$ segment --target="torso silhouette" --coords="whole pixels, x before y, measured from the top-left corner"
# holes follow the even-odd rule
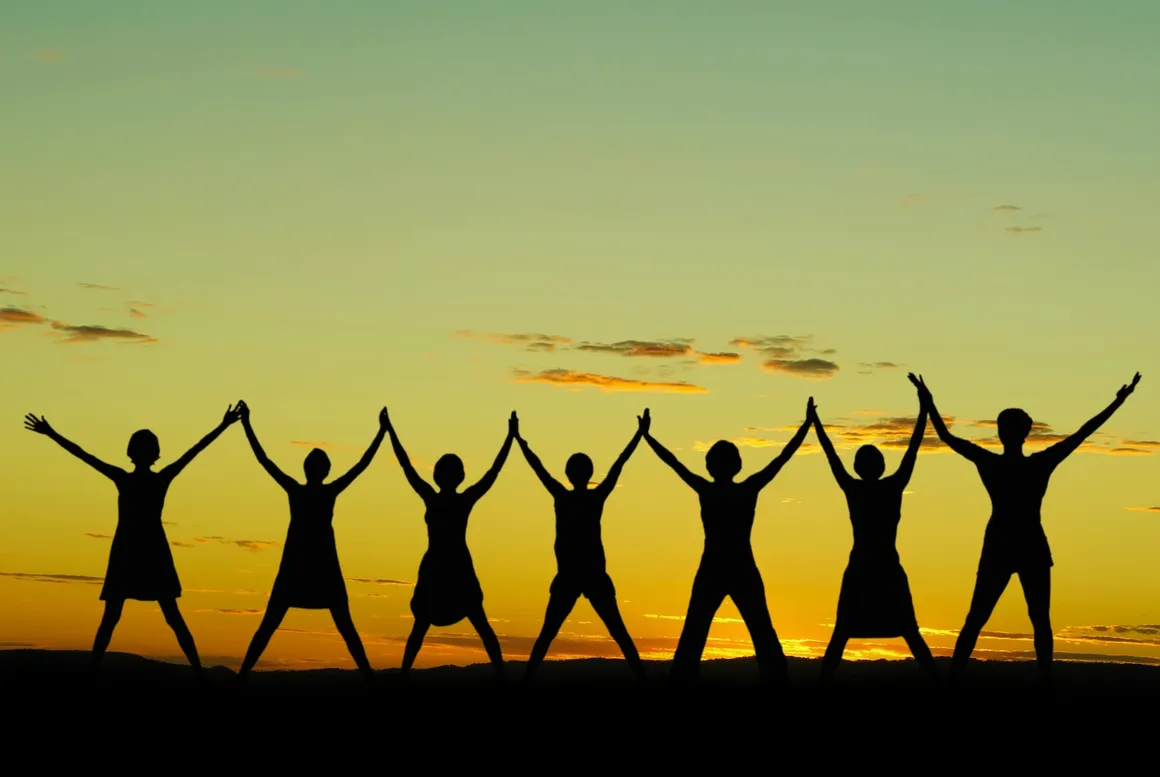
[[[606,496],[593,489],[565,490],[555,498],[556,536],[554,548],[560,574],[582,578],[605,574],[606,562],[601,533],[601,519]]]
[[[172,477],[146,469],[120,473],[114,480],[118,490],[118,521],[111,547],[108,567],[101,599],[136,599],[150,601],[181,596],[181,587],[162,522],[164,502]]]
[[[412,610],[415,617],[439,626],[451,625],[466,617],[474,607],[482,602],[483,596],[466,542],[466,534],[468,519],[477,499],[464,493],[440,491],[427,499],[425,515],[429,545],[420,565],[418,579],[412,601]]]
[[[899,560],[896,545],[897,530],[900,520],[904,484],[889,477],[874,481],[866,481],[852,478],[846,481],[843,489],[846,497],[853,531],[853,546],[850,557],[850,563],[883,564],[896,564]]]
[[[295,484],[286,488],[290,509],[290,522],[274,592],[285,606],[312,609],[330,608],[346,601],[345,584],[340,567],[332,521],[338,490],[331,484]]]
[[[727,572],[733,564],[755,564],[751,543],[751,532],[755,517],[756,505],[760,490],[746,482],[703,481],[698,490],[705,537],[702,565],[715,567]]]
[[[1012,570],[1028,565],[1037,566],[1052,565],[1051,555],[1041,520],[1041,506],[1052,474],[1058,462],[1048,449],[1030,455],[985,453],[975,464],[991,500],[992,510],[985,534],[984,547],[984,560],[1000,564]]]

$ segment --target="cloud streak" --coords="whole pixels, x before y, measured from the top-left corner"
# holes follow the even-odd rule
[[[0,572],[0,577],[26,581],[59,584],[83,584],[98,585],[103,583],[104,577],[68,574],[50,574],[15,572]]]
[[[123,328],[111,328],[100,325],[74,325],[53,321],[52,328],[63,335],[60,343],[88,343],[106,340],[113,340],[136,343],[157,343],[157,339],[149,335]]]
[[[513,373],[513,381],[523,383],[540,383],[568,387],[593,387],[603,391],[618,392],[693,393],[699,394],[708,393],[708,389],[683,381],[669,382],[640,380],[582,372],[566,369],[556,369],[544,370],[537,373],[516,369]]]
[[[519,346],[529,351],[549,352],[554,351],[559,347],[569,345],[573,342],[570,338],[557,335],[550,335],[538,333],[492,333],[478,332],[471,330],[460,330],[455,333],[456,337],[481,340],[494,344]]]
[[[194,542],[200,544],[218,543],[228,545],[232,545],[241,549],[253,552],[259,552],[272,548],[279,547],[283,544],[278,541],[269,541],[242,539],[235,539],[218,536],[206,536],[202,537],[195,537]]]
[[[86,282],[81,282],[76,285],[82,289],[102,291],[121,291],[120,287],[115,287],[101,284]]]
[[[42,324],[46,322],[45,318],[37,313],[20,308],[8,306],[0,309],[0,324],[14,325],[33,324]]]
[[[753,351],[763,358],[762,369],[767,372],[788,375],[804,379],[825,380],[832,378],[841,370],[837,363],[829,359],[819,358],[837,353],[833,348],[819,349],[813,346],[814,335],[777,335],[756,337],[737,337],[729,343],[736,347]]]

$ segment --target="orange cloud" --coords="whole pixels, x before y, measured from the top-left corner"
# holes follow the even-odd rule
[[[1126,506],[1124,509],[1131,511],[1136,511],[1160,513],[1160,506]]]
[[[809,358],[805,359],[772,359],[765,361],[762,365],[763,369],[768,372],[785,374],[806,379],[825,380],[832,378],[840,369],[836,363],[831,361],[817,358]]]
[[[457,337],[483,340],[494,344],[523,346],[528,351],[554,351],[559,346],[572,344],[572,339],[557,335],[548,335],[537,333],[517,333],[513,334],[493,333],[483,333],[470,330],[461,330],[454,333]]]
[[[699,362],[703,364],[732,364],[740,362],[741,358],[740,354],[729,352],[708,353],[702,352],[696,352],[696,356]]]
[[[204,537],[195,537],[194,542],[201,544],[205,544],[215,542],[229,545],[233,545],[242,549],[254,552],[262,551],[270,548],[282,546],[282,543],[277,541],[259,541],[243,539],[233,539],[216,536],[206,536]]]
[[[606,391],[632,391],[670,393],[708,393],[707,389],[684,381],[674,382],[662,382],[646,381],[594,374],[565,369],[552,369],[534,373],[523,370],[514,370],[514,381],[526,383],[543,383],[561,386],[591,386]]]
[[[9,324],[13,325],[30,324],[38,324],[45,323],[46,319],[37,313],[23,309],[9,306],[0,308],[0,324]]]
[[[120,340],[128,342],[145,343],[157,343],[157,339],[148,335],[122,328],[110,328],[100,325],[72,325],[54,321],[51,325],[53,329],[64,334],[61,343],[96,342],[102,340]]]
[[[595,343],[585,342],[575,347],[576,350],[617,354],[630,357],[653,357],[668,358],[693,354],[692,339],[682,338],[669,339],[671,340],[653,341],[625,340],[613,343]]]

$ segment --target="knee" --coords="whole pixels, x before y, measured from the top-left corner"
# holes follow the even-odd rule
[[[1050,635],[1052,632],[1051,622],[1049,612],[1045,609],[1033,608],[1029,608],[1028,613],[1032,624],[1033,630],[1036,636]]]

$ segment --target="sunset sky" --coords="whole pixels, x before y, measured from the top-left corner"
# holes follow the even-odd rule
[[[559,479],[568,454],[588,452],[601,477],[651,407],[654,435],[698,473],[713,440],[735,440],[750,472],[778,453],[814,397],[848,464],[858,444],[881,443],[893,468],[918,408],[906,371],[922,372],[956,434],[988,441],[1001,408],[1023,406],[1041,425],[1037,445],[1072,431],[1108,404],[1137,369],[1144,377],[1136,393],[1096,438],[1057,471],[1043,509],[1054,557],[1053,610],[1057,655],[1160,663],[1160,326],[1157,204],[1160,200],[1160,4],[1146,1],[821,2],[304,2],[95,3],[7,0],[0,13],[0,311],[2,522],[0,549],[0,647],[88,648],[102,611],[98,596],[116,520],[116,488],[51,442],[22,429],[23,414],[34,411],[93,454],[122,467],[132,431],[154,429],[166,464],[216,425],[229,402],[245,398],[268,454],[295,477],[310,446],[325,446],[339,474],[363,453],[384,404],[424,475],[442,452],[459,452],[473,481],[490,465],[515,409],[527,441]],[[185,593],[179,600],[206,663],[237,665],[258,622],[277,569],[289,515],[286,500],[234,426],[174,482],[164,518]],[[812,436],[760,499],[753,541],[775,627],[790,655],[820,655],[830,635],[851,536],[844,500]],[[704,540],[695,495],[643,445],[628,464],[603,517],[608,562],[628,628],[646,659],[671,656]],[[397,667],[411,622],[408,604],[426,538],[421,505],[387,447],[339,501],[334,524],[355,621],[376,668]],[[931,648],[946,656],[967,611],[990,504],[973,467],[934,441],[922,452],[904,504],[898,546]],[[524,659],[539,628],[554,568],[552,502],[517,450],[472,517],[468,537],[490,615],[509,659]],[[291,611],[258,667],[354,666],[325,611]],[[1020,588],[1013,580],[979,644],[978,658],[1027,658],[1033,650]],[[169,659],[181,654],[155,604],[130,602],[110,648]],[[580,601],[549,657],[620,656],[586,601]],[[483,649],[468,623],[430,631],[417,666],[485,661]],[[712,630],[707,658],[751,654],[747,630],[727,602]],[[909,656],[901,640],[851,641],[848,657]]]

